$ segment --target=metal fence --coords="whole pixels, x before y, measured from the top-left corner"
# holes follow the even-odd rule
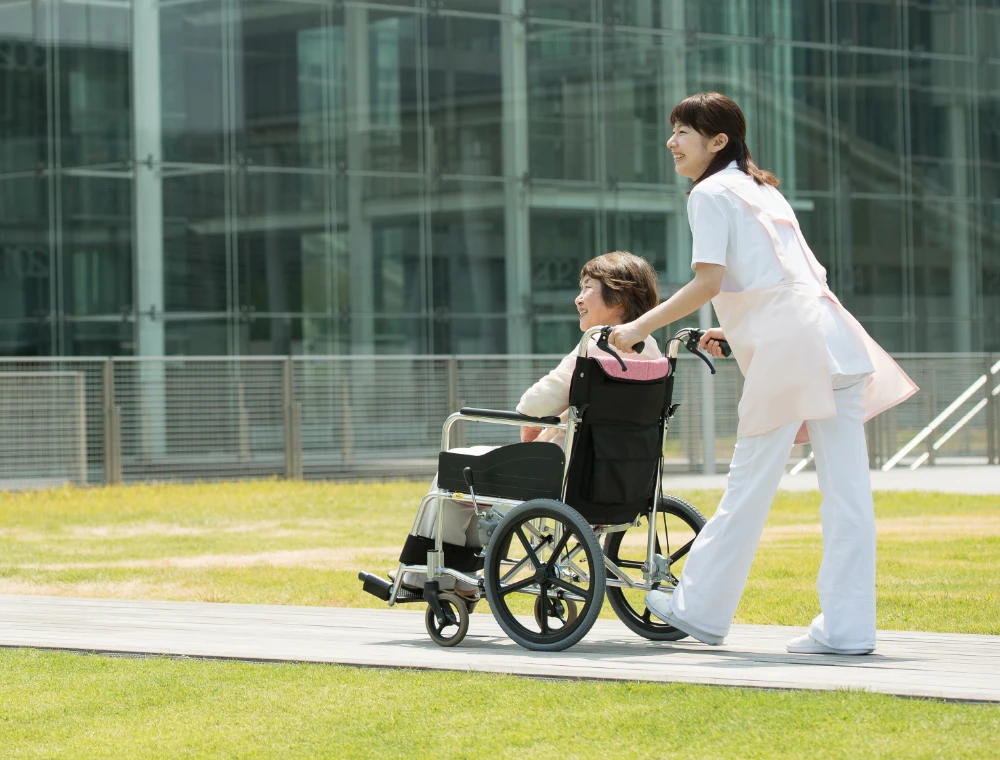
[[[200,357],[0,360],[0,488],[64,482],[85,484],[172,480],[230,479],[273,476],[335,479],[429,475],[435,470],[442,423],[447,415],[465,405],[512,410],[524,389],[556,365],[559,356],[466,356]],[[724,471],[734,444],[742,379],[733,361],[718,361],[718,374],[705,383],[705,370],[694,357],[681,356],[674,399],[682,405],[671,428],[667,471],[704,471],[706,445],[718,471]],[[922,389],[918,395],[867,424],[871,465],[879,467],[983,374],[999,357],[982,354],[910,354],[895,357]],[[903,461],[904,465],[931,451],[930,465],[951,462],[978,463],[997,462],[1000,396],[989,395],[999,376],[966,402],[968,409],[988,397],[987,406],[935,452],[932,434]],[[460,445],[514,443],[516,428],[472,424],[457,427]],[[797,446],[791,458],[800,459],[808,450]],[[708,404],[715,414],[701,413]]]

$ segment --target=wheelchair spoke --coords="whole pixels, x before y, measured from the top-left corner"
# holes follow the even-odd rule
[[[589,600],[592,595],[592,589],[585,589],[558,578],[552,578],[550,582],[553,585],[563,590],[577,595],[585,600]]]
[[[619,560],[614,563],[620,568],[626,568],[639,570],[643,570],[643,562],[628,560]]]
[[[524,533],[522,526],[519,525],[515,531],[527,554],[527,556],[530,560],[534,569],[537,569],[541,567],[541,563],[538,558],[532,545]]]
[[[530,558],[525,557],[520,560],[506,573],[501,578],[501,583],[507,582],[512,577],[522,570]]]
[[[678,549],[674,554],[669,556],[670,564],[672,564],[685,556],[690,550],[694,542],[694,539],[692,539]]]
[[[564,528],[562,535],[558,542],[557,542],[547,563],[548,570],[552,570],[559,557],[566,545],[571,535],[570,531]]]
[[[549,582],[544,582],[540,585],[541,613],[539,622],[542,635],[546,635],[549,633],[548,616],[548,608],[550,601],[547,596],[547,591],[549,586]]]
[[[533,576],[501,588],[499,592],[501,596],[505,596],[510,593],[524,589],[534,584],[536,581],[534,576]]]

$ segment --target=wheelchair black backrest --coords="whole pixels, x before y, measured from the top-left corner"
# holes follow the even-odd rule
[[[630,521],[650,508],[655,489],[655,481],[662,449],[665,416],[671,400],[673,381],[669,359],[642,361],[625,357],[621,360],[609,354],[605,356],[578,357],[570,390],[570,404],[579,410],[582,420],[574,440],[567,482],[566,502],[575,508],[592,524],[612,524]]]

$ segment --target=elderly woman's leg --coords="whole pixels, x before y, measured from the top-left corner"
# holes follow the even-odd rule
[[[478,521],[474,520],[475,511],[471,503],[454,501],[446,499],[434,499],[427,502],[421,514],[417,516],[413,532],[409,535],[399,560],[407,564],[425,564],[426,552],[434,548],[437,532],[439,510],[444,512],[441,516],[441,526],[445,566],[473,575],[481,566],[481,561],[477,556],[481,549],[478,538]],[[460,593],[472,594],[476,591],[475,587],[447,576],[440,579],[440,587],[445,590],[455,589]],[[415,588],[422,588],[427,577],[424,573],[411,572],[404,575],[403,584]],[[494,449],[489,446],[477,446],[451,449],[452,452],[479,455]],[[437,475],[431,483],[431,490],[437,490]]]

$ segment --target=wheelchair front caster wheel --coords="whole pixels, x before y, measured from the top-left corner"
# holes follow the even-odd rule
[[[438,595],[438,602],[446,617],[445,621],[439,620],[433,609],[429,605],[425,613],[425,627],[432,640],[440,646],[447,647],[455,646],[463,640],[467,633],[469,625],[469,611],[466,601],[457,595],[445,592]]]
[[[534,604],[534,616],[536,624],[541,627],[542,623],[543,605],[547,606],[547,626],[553,630],[569,625],[578,617],[578,605],[572,600],[538,596]]]

